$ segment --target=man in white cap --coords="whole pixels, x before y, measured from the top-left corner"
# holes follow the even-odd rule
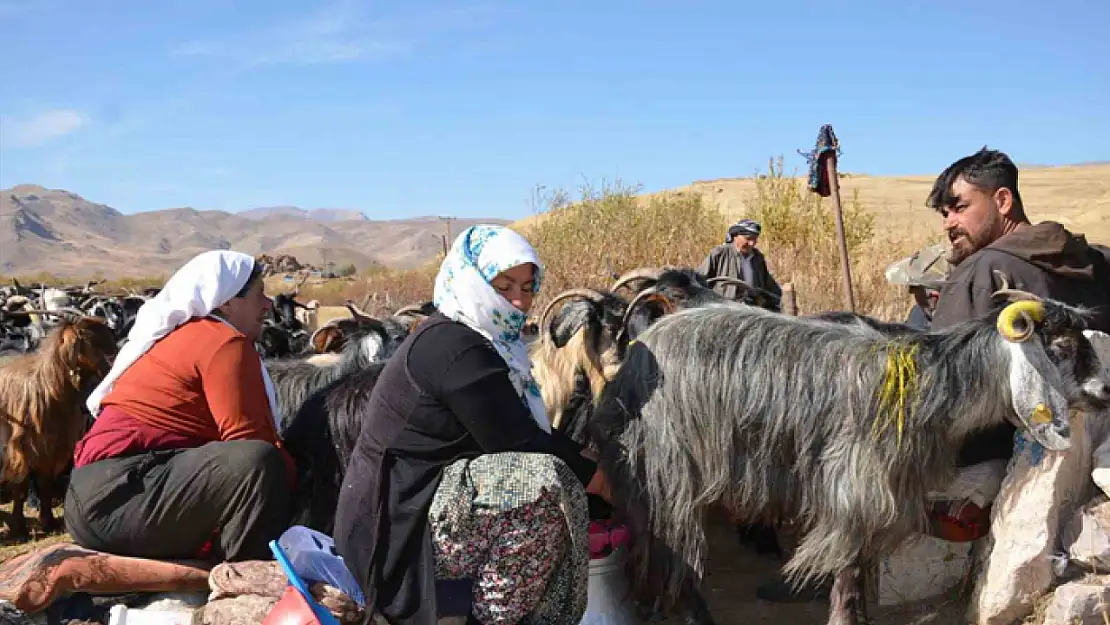
[[[756,247],[761,231],[760,223],[750,219],[743,219],[729,228],[725,243],[714,247],[695,271],[707,280],[718,277],[726,277],[739,279],[770,296],[769,308],[779,310],[781,289],[770,273],[765,257]],[[748,292],[734,284],[718,284],[713,288],[726,298],[737,300],[744,299]]]

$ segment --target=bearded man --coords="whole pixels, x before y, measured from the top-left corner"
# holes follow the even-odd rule
[[[1059,223],[1048,221],[1033,224],[1028,220],[1018,186],[1018,169],[1005,153],[984,148],[974,154],[958,160],[942,172],[936,181],[926,203],[944,217],[944,228],[952,246],[948,260],[953,269],[941,292],[932,321],[932,328],[941,328],[986,314],[998,305],[990,295],[1002,286],[994,272],[999,271],[1008,276],[1011,287],[1074,305],[1081,305],[1095,309],[1099,316],[1091,329],[1110,331],[1110,250],[1102,246],[1089,246],[1082,234],[1072,234]]]
[[[941,290],[930,328],[939,329],[985,315],[1004,303],[992,300],[992,294],[1003,286],[996,272],[1004,273],[1011,287],[1066,303],[1093,309],[1098,314],[1090,329],[1110,332],[1110,248],[1088,244],[1082,234],[1073,234],[1057,222],[1030,223],[1018,187],[1018,169],[1005,153],[985,148],[956,161],[938,176],[925,204],[943,215],[945,231],[952,246],[947,260],[952,268]],[[993,460],[1008,460],[1013,454],[1015,427],[1007,423],[975,433],[962,446],[957,466],[966,467]],[[976,539],[987,531],[987,513],[985,509],[973,525],[977,528],[960,540]]]

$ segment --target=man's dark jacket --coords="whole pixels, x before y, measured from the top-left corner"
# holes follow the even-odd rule
[[[1073,305],[1081,305],[1095,310],[1097,317],[1090,328],[1110,333],[1110,248],[1088,245],[1083,235],[1074,235],[1056,222],[1043,222],[1035,225],[1024,225],[971,255],[953,269],[941,293],[930,327],[941,328],[988,314],[1002,304],[991,300],[991,294],[1002,286],[993,271],[999,270],[1009,277],[1011,287]]]
[[[707,279],[718,277],[729,277],[743,280],[743,274],[740,254],[730,242],[714,247],[695,271]],[[752,249],[751,256],[753,282],[750,286],[766,291],[781,299],[781,289],[770,273],[764,255],[757,249]],[[716,284],[713,289],[728,299],[736,300],[744,296],[740,286],[728,284]]]

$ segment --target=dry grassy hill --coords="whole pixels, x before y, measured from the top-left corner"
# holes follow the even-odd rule
[[[682,187],[658,192],[616,197],[606,192],[591,192],[579,208],[541,213],[514,224],[537,242],[552,271],[552,289],[598,282],[612,268],[665,263],[696,266],[713,246],[721,242],[728,224],[745,215],[763,219],[765,229],[760,244],[778,281],[794,283],[803,314],[845,307],[831,202],[808,191],[805,178],[784,176],[780,165],[774,165],[756,177],[697,181]],[[842,173],[841,186],[857,310],[886,319],[901,320],[910,304],[905,291],[886,282],[883,271],[891,263],[928,244],[944,240],[942,218],[923,204],[937,175],[886,177]],[[1022,166],[1019,186],[1032,221],[1056,220],[1093,242],[1110,244],[1110,162],[1052,167]],[[567,205],[554,195],[556,207]]]
[[[1023,167],[1020,172],[1019,187],[1030,219],[1035,222],[1047,220],[1058,221],[1072,231],[1086,234],[1089,241],[1110,243],[1110,163],[1104,164],[1051,167]],[[846,174],[841,181],[841,197],[847,203],[857,190],[862,206],[876,216],[876,225],[881,228],[904,233],[908,236],[924,232],[940,232],[941,217],[923,204],[935,179],[935,175],[892,177]],[[729,179],[696,181],[690,185],[672,190],[701,193],[733,220],[742,216],[755,189],[755,179]]]
[[[31,185],[0,190],[0,274],[23,275],[45,272],[70,278],[168,275],[190,257],[206,249],[234,249],[252,254],[292,254],[302,262],[323,267],[325,260],[339,267],[353,263],[359,270],[374,265],[396,268],[416,267],[434,257],[442,250],[443,223],[433,217],[385,221],[372,220],[357,211],[322,209],[306,211],[292,207],[271,207],[236,213],[177,208],[126,215],[109,206],[91,202],[74,193]],[[457,219],[452,225],[456,232],[476,222],[508,223],[498,219]]]
[[[1021,167],[1019,187],[1032,221],[1054,220],[1075,232],[1084,233],[1090,241],[1110,243],[1110,163],[1049,167]],[[923,204],[937,175],[889,177],[842,173],[841,196],[846,205],[856,191],[864,209],[875,215],[877,228],[911,239],[941,232],[941,217]],[[644,201],[668,193],[698,193],[723,212],[731,222],[741,218],[755,198],[757,179],[749,177],[697,181],[688,185],[641,196]],[[519,220],[513,227],[530,227],[544,218],[544,213]]]

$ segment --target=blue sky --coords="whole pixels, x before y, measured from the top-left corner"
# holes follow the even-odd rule
[[[357,208],[378,219],[433,214],[516,218],[527,214],[534,186],[566,187],[618,178],[651,191],[709,178],[750,175],[781,153],[789,167],[805,168],[795,150],[812,148],[819,125],[831,122],[843,144],[841,170],[879,174],[931,174],[985,144],[1005,150],[1018,162],[1056,164],[1110,159],[1110,3],[1105,0],[1038,2],[1021,0],[775,2],[643,0],[639,2],[456,0],[423,1],[0,0],[0,188],[28,182],[69,190],[127,212],[182,206],[233,211],[264,205]]]

